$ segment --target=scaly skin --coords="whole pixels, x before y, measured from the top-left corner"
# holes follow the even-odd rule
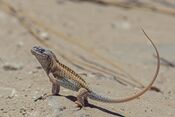
[[[142,28],[142,30],[143,32],[149,41],[150,41],[154,48],[156,52],[157,58],[157,67],[155,75],[154,75],[152,80],[148,86],[146,87],[140,92],[132,96],[126,97],[128,98],[116,99],[111,99],[107,97],[101,96],[97,94],[90,89],[84,79],[82,78],[75,72],[68,67],[58,61],[58,60],[52,51],[39,47],[33,47],[31,50],[32,53],[37,59],[47,74],[47,75],[52,83],[52,95],[56,95],[59,94],[60,88],[60,86],[62,86],[68,89],[78,92],[76,104],[81,107],[84,106],[84,102],[87,101],[88,96],[91,99],[103,102],[110,103],[117,103],[126,102],[137,98],[143,94],[148,90],[149,90],[156,79],[159,72],[160,65],[159,54],[157,49],[155,45],[152,41],[144,31]],[[43,99],[50,95],[45,95],[47,96],[42,97],[42,99]]]

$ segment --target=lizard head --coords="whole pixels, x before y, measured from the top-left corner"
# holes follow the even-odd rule
[[[35,46],[31,49],[31,52],[37,59],[45,71],[47,71],[52,68],[52,67],[54,64],[54,62],[58,62],[58,59],[57,61],[56,57],[53,52],[47,49],[41,48],[43,47]]]

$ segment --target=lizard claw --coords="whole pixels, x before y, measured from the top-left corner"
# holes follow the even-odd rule
[[[35,99],[34,102],[38,101],[39,100],[45,100],[49,95],[48,96],[45,92],[45,94]]]

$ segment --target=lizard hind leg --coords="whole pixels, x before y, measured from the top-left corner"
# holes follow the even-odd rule
[[[89,93],[87,89],[83,88],[80,88],[77,95],[77,101],[74,102],[76,103],[78,107],[84,107],[86,102],[87,104],[88,102],[87,100],[88,94]]]

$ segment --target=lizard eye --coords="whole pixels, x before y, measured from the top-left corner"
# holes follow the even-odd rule
[[[40,54],[41,53],[45,52],[45,49],[41,48],[39,50]]]

